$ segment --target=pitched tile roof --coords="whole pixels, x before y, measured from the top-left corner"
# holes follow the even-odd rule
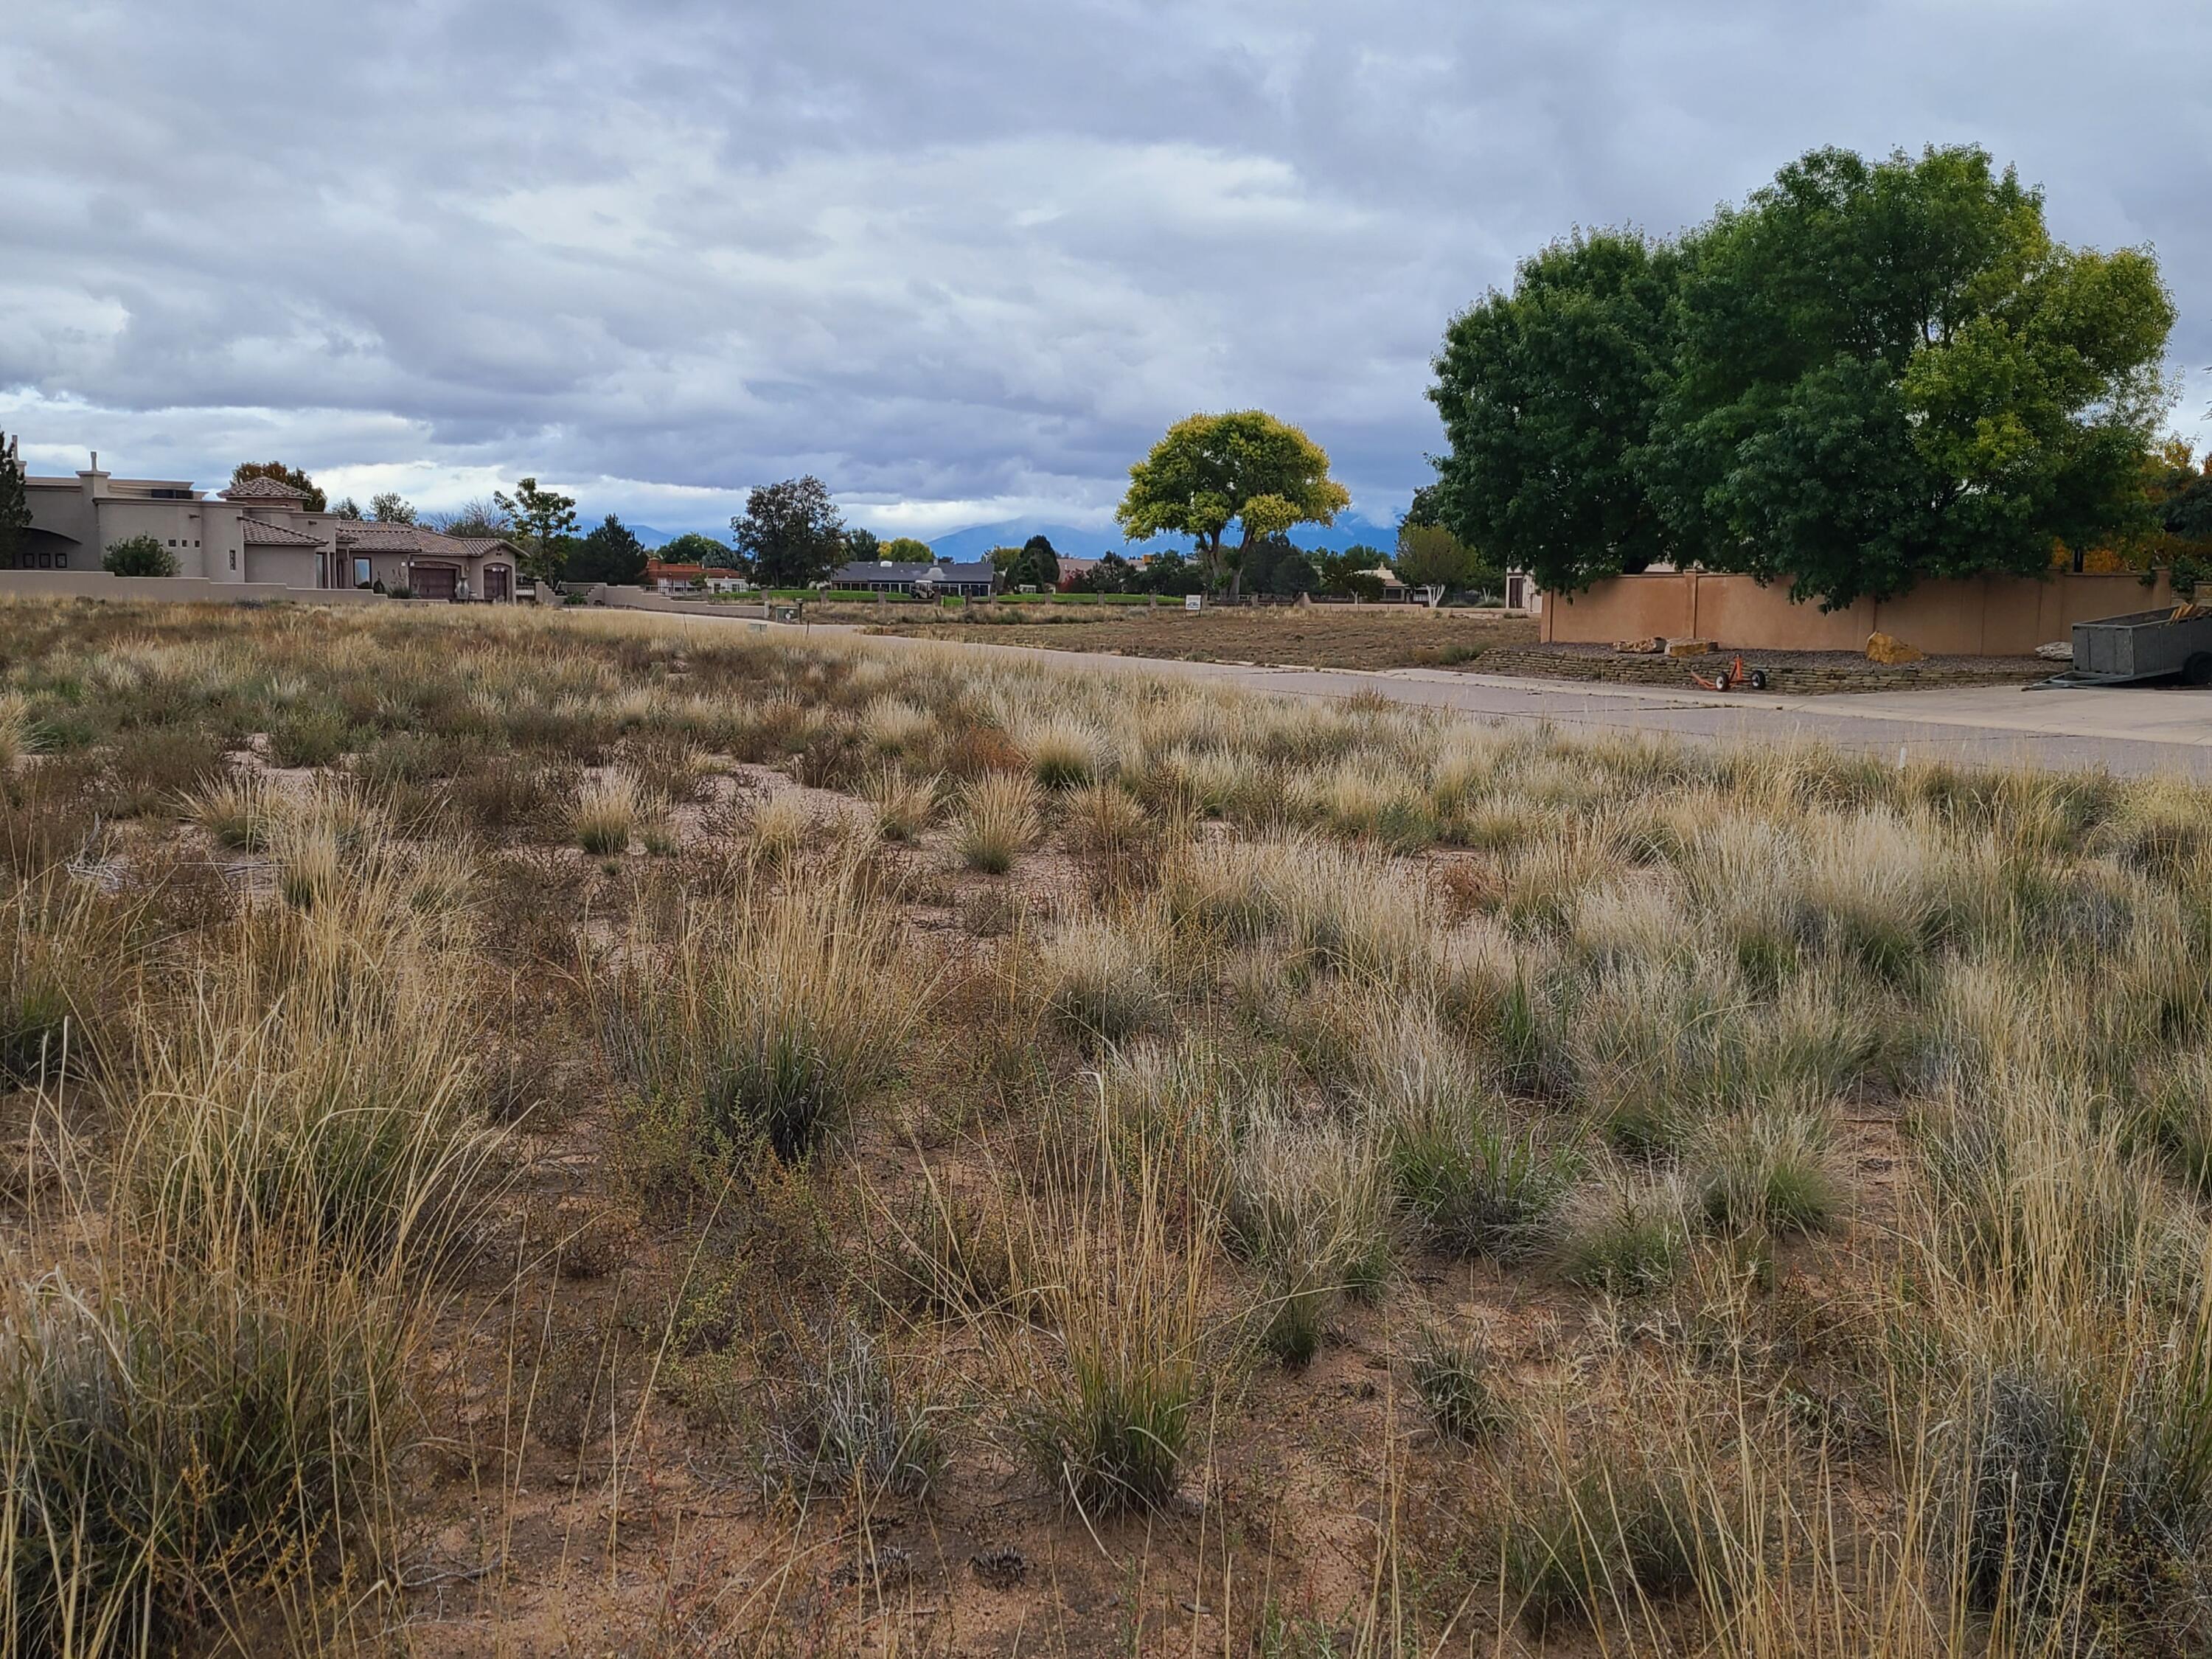
[[[449,537],[437,532],[407,524],[348,520],[338,523],[337,535],[339,546],[358,553],[392,552],[461,558],[479,557],[514,550],[511,544],[501,538]]]
[[[302,501],[307,498],[304,492],[278,479],[258,475],[223,490],[222,494],[224,500],[270,500]]]
[[[284,526],[262,520],[246,518],[240,520],[244,541],[252,544],[319,548],[328,544],[319,537]]]

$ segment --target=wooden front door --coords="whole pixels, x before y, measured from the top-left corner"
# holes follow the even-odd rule
[[[505,601],[510,598],[510,571],[504,565],[486,565],[483,573],[483,598],[488,601]]]
[[[458,572],[452,567],[417,565],[413,571],[415,590],[417,597],[428,599],[453,600],[457,593]]]

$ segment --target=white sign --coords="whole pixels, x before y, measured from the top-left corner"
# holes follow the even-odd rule
[[[1202,608],[1203,602],[1201,595],[1194,593],[1185,596],[1184,607],[1187,611],[1200,611]]]

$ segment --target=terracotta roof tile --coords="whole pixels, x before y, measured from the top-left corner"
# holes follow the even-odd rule
[[[302,501],[307,498],[304,492],[276,478],[257,476],[223,490],[222,494],[225,500],[272,500]]]
[[[319,548],[328,544],[322,538],[266,520],[247,518],[241,520],[242,538],[248,544],[254,544]]]

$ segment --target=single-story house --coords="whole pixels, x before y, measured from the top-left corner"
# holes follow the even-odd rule
[[[672,563],[648,558],[645,573],[645,586],[664,593],[703,587],[708,580],[705,567],[694,563]]]
[[[988,597],[992,592],[996,572],[988,560],[963,563],[945,561],[930,563],[917,562],[848,562],[831,573],[828,585],[836,589],[934,596]]]
[[[470,601],[506,602],[515,598],[520,549],[504,538],[456,538],[409,524],[340,520],[334,532],[338,551],[354,587],[370,587],[380,581],[387,591],[403,586],[420,599]]]

